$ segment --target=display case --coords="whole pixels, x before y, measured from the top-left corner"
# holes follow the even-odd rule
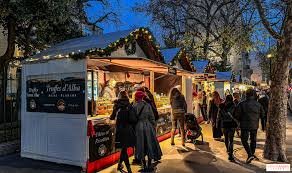
[[[96,116],[108,116],[112,113],[114,104],[112,103],[114,102],[106,98],[99,97],[97,101],[96,102]]]

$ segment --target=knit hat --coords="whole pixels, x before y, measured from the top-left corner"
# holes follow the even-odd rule
[[[146,97],[145,93],[141,91],[137,91],[135,94],[135,101],[139,101],[143,99],[145,97]]]

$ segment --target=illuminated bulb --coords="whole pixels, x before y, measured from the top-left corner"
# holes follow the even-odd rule
[[[72,52],[72,55],[74,55],[74,52]]]
[[[128,42],[128,39],[126,37],[125,42]]]
[[[144,32],[147,34],[150,32],[147,30]]]
[[[81,50],[78,50],[78,52],[81,52]]]
[[[153,37],[150,35],[147,37],[150,39]]]

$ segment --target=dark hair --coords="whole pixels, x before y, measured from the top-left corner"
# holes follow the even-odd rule
[[[250,98],[256,96],[256,91],[254,89],[250,88],[246,90],[246,98]]]
[[[176,88],[173,88],[170,93],[170,102],[172,102],[175,96],[180,95],[181,95],[180,91]]]
[[[227,103],[233,102],[233,98],[232,95],[227,95],[225,101]]]
[[[120,91],[118,97],[118,99],[129,99],[128,94],[126,91]]]

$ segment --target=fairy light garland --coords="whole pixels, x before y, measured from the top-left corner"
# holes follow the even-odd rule
[[[60,58],[67,57],[75,60],[82,59],[86,58],[87,56],[96,55],[101,56],[99,57],[109,56],[112,54],[111,53],[121,48],[125,47],[125,50],[128,56],[129,55],[134,54],[136,51],[136,40],[140,38],[146,39],[146,40],[150,41],[154,48],[156,47],[157,51],[158,51],[158,55],[162,56],[160,51],[160,47],[156,42],[155,38],[154,38],[152,33],[147,29],[149,28],[138,28],[129,34],[127,37],[118,39],[117,41],[110,43],[107,47],[103,48],[92,48],[83,52],[80,50],[76,51],[78,52],[72,52],[68,54],[64,55],[61,54],[53,56],[47,55],[49,56],[43,56],[43,59],[56,58]],[[30,59],[26,59],[26,61],[33,61],[40,60],[37,58],[28,58]]]

